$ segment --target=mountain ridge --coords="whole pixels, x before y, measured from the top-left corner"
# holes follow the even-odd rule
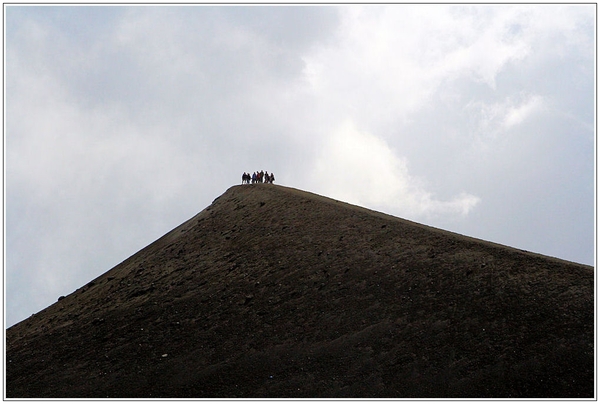
[[[593,397],[593,268],[449,232],[296,189],[269,184],[234,185],[196,215],[71,294],[7,330],[7,397],[453,397]]]

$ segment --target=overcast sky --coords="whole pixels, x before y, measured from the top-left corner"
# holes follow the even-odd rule
[[[273,6],[5,6],[5,326],[9,326],[30,316],[92,280],[208,206],[215,198],[240,181],[243,171],[273,170],[278,184],[309,191],[455,232],[580,263],[594,265],[595,5],[413,5]]]

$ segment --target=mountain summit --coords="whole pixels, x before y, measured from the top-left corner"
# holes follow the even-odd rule
[[[455,234],[287,187],[266,184],[232,186],[203,211],[83,287],[6,331],[6,398],[179,398],[390,397],[460,397],[543,397],[570,398],[594,396],[594,277],[593,268]]]

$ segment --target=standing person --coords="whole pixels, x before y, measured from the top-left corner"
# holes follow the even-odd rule
[[[274,182],[275,178],[273,173],[271,173],[270,178],[270,183],[272,184]]]
[[[257,178],[256,173],[255,171],[252,176],[252,184],[254,184],[255,183]]]

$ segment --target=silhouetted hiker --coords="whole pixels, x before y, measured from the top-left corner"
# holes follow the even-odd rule
[[[242,176],[242,184],[247,183],[245,184],[249,184],[251,178],[249,173],[248,175],[245,171]]]
[[[274,183],[275,178],[273,173],[271,173],[270,178],[270,182],[271,184]]]
[[[255,171],[252,175],[251,181],[252,179],[252,184],[254,184],[257,180],[256,172]]]

